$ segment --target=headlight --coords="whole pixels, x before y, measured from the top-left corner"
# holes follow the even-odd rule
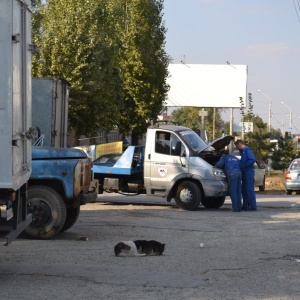
[[[213,171],[214,176],[216,177],[220,177],[223,178],[221,179],[226,178],[226,174],[220,169],[214,168]]]

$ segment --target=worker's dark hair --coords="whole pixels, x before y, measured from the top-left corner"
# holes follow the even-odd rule
[[[235,141],[235,145],[241,144],[244,145],[244,144],[243,140],[239,139]]]
[[[221,150],[220,153],[221,157],[223,155],[228,155],[228,151],[226,150]]]

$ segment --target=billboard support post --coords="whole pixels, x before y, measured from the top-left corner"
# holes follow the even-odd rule
[[[204,141],[206,139],[205,136],[205,117],[209,116],[208,115],[208,111],[205,111],[203,107],[202,110],[203,111],[199,111],[199,115],[201,118],[201,137]]]

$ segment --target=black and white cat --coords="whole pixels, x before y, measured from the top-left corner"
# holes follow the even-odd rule
[[[116,256],[137,256],[156,255],[160,255],[164,252],[165,246],[165,244],[163,244],[157,241],[153,240],[148,241],[144,240],[137,240],[135,241],[126,241],[120,242],[114,247],[114,251]]]

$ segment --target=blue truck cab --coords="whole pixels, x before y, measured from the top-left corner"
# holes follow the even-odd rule
[[[32,169],[31,176],[28,182],[28,191],[27,208],[28,212],[32,214],[32,223],[25,229],[25,233],[31,237],[47,239],[53,236],[59,232],[65,231],[73,226],[79,217],[80,210],[80,206],[96,200],[97,196],[97,181],[93,181],[92,163],[84,151],[78,149],[70,148],[36,147],[32,147]]]

